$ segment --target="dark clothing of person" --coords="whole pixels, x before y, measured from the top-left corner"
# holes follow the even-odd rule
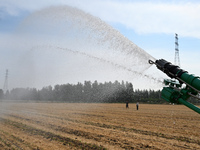
[[[139,103],[136,103],[136,108],[138,111],[139,107]]]
[[[128,103],[127,101],[126,104],[126,108],[129,108]]]

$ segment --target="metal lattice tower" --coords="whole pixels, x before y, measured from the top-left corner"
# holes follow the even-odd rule
[[[8,70],[7,68],[5,78],[4,85],[3,89],[4,93],[7,92],[8,88]]]
[[[175,55],[174,64],[179,66],[180,68],[180,62],[179,53],[179,49],[178,38],[178,34],[175,33]]]

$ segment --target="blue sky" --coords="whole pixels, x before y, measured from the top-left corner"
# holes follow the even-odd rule
[[[29,86],[27,81],[23,82],[21,78],[17,78],[21,75],[13,71],[18,69],[13,69],[11,64],[15,63],[10,60],[18,59],[17,50],[13,51],[5,50],[7,48],[9,41],[8,42],[9,37],[13,35],[20,24],[24,19],[33,13],[51,6],[68,5],[82,10],[94,16],[99,18],[117,30],[123,35],[157,59],[163,58],[169,61],[174,62],[175,51],[174,38],[176,32],[179,36],[179,44],[181,67],[190,73],[200,75],[199,66],[200,62],[199,58],[200,54],[200,2],[197,0],[181,0],[183,1],[175,0],[164,1],[160,0],[122,0],[124,1],[116,0],[77,0],[73,1],[67,0],[37,0],[33,1],[27,0],[0,0],[0,49],[2,56],[1,56],[0,79],[0,86],[3,85],[6,68],[10,70],[9,81],[10,81],[9,86],[10,88],[22,86],[23,87]],[[51,83],[47,81],[40,84],[35,83],[31,85],[40,88],[44,86],[56,84],[57,80]],[[69,81],[63,79],[57,82],[61,84],[67,82]],[[125,77],[121,77],[120,79],[132,81],[127,76]],[[15,47],[11,40],[10,43],[13,46]],[[27,80],[31,80],[31,78],[27,78]],[[112,78],[111,76],[108,80]]]

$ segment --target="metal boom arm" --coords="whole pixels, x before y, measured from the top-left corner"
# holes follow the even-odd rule
[[[196,112],[200,114],[200,108],[188,102],[187,99],[192,96],[196,98],[200,99],[197,95],[200,93],[200,81],[199,77],[193,76],[195,75],[188,74],[188,72],[181,69],[177,66],[170,63],[163,59],[159,59],[154,62],[151,60],[149,60],[150,65],[151,64],[155,64],[157,68],[166,74],[172,79],[176,79],[179,81],[177,82],[173,80],[165,79],[164,81],[166,86],[168,87],[164,87],[161,94],[161,97],[167,101],[173,103],[179,103],[183,104]],[[184,84],[187,86],[183,87],[182,88],[182,84]]]

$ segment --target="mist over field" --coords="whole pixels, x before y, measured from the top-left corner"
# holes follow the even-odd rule
[[[94,16],[79,9],[68,6],[53,6],[32,13],[21,22],[11,37],[7,37],[7,41],[5,47],[12,55],[9,62],[9,88],[19,87],[42,88],[49,85],[53,86],[57,84],[63,84],[70,83],[75,84],[79,82],[83,82],[88,80],[93,81],[97,80],[101,82],[106,82],[118,80],[120,81],[125,80],[134,83],[136,88],[148,89],[151,88],[158,89],[162,86],[159,82],[161,77],[153,76],[148,61],[149,59],[156,60],[152,56],[140,48],[119,32],[99,18]],[[13,44],[7,44],[11,42]]]

